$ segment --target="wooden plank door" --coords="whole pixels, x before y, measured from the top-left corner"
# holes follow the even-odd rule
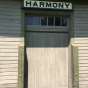
[[[68,33],[49,33],[43,32],[45,33],[39,32],[26,32],[26,52],[28,64],[28,88],[68,88]]]

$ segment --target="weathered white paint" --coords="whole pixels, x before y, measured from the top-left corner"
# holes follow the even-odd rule
[[[0,88],[17,88],[17,84],[18,80],[17,81],[18,75],[18,46],[20,42],[21,30],[21,8],[20,10],[21,5],[21,1],[15,0],[0,0]]]
[[[23,2],[16,0],[13,1],[9,0],[0,0],[0,88],[17,88],[17,81],[18,71],[17,73],[18,67],[18,45],[20,41],[21,31],[21,8],[20,10],[21,4]],[[75,45],[76,43],[79,47],[79,87],[82,88],[88,88],[88,6],[80,5],[75,5],[74,8],[75,8],[74,15],[74,34]],[[11,79],[12,75],[14,79]],[[8,79],[5,79],[6,78]]]
[[[78,54],[79,58],[78,56],[79,60],[79,88],[88,88],[88,6],[87,5],[83,6],[85,5],[75,5],[74,8],[75,8],[74,17],[74,39],[75,45],[76,43],[79,47],[79,56]]]

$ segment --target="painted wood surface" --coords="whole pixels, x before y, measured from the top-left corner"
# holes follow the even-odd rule
[[[49,88],[68,88],[68,34],[66,33],[33,33],[29,32],[29,34],[27,31],[26,36],[26,50],[27,54],[28,68],[28,88],[42,88],[40,87],[44,88],[46,87]]]
[[[78,58],[78,46],[74,44],[71,44],[71,48],[72,56],[71,54],[72,60],[72,88],[79,88],[79,71]]]
[[[0,60],[3,64],[4,61],[7,61],[7,64],[10,60],[11,61],[13,61],[13,63],[15,63],[16,60],[17,62],[18,60],[18,50],[17,52],[19,41],[20,43],[21,29],[21,11],[20,9],[22,5],[22,2],[18,0],[12,0],[14,1],[8,0],[0,0],[0,41],[1,39],[0,46],[0,52],[2,56],[0,56]],[[86,5],[75,5],[74,8],[75,9],[74,14],[74,27],[75,35],[74,33],[75,42],[79,47],[79,70],[80,68],[79,73],[79,79],[80,83],[79,84],[79,88],[88,88],[88,70],[87,72],[88,66],[88,55],[87,57],[88,44],[87,40],[88,36],[88,6]],[[16,75],[17,73],[18,63],[14,64],[12,64],[11,64],[12,62],[10,64],[9,66],[9,64],[0,65],[0,74],[1,72],[5,73],[0,76],[0,77],[4,79],[4,74],[7,74],[8,77],[12,75],[8,72],[12,72],[13,71],[12,69],[14,69],[14,71],[16,71],[16,73],[13,72],[13,75]],[[7,81],[9,80],[4,81],[6,80],[0,80],[0,87],[7,88],[5,87],[17,88],[17,80],[13,81],[14,80]],[[6,73],[2,72],[4,71],[8,73]],[[15,76],[16,78],[18,77],[16,76]],[[8,53],[10,54],[5,54]],[[10,69],[8,68],[12,68]],[[15,69],[13,68],[17,68]],[[8,56],[9,55],[11,56]]]
[[[0,88],[17,88],[18,78],[17,80],[18,76],[18,48],[21,38],[20,40],[21,32],[21,8],[20,10],[21,5],[21,1],[15,0],[0,0]]]
[[[79,45],[78,46],[78,50],[79,48],[78,52],[79,66],[79,88],[88,88],[88,6],[87,5],[83,6],[85,5],[77,5],[79,6],[75,5],[74,9],[75,7],[74,18],[74,40],[75,44]]]

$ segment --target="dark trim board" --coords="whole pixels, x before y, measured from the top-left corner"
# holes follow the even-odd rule
[[[60,1],[56,0],[48,0],[49,1],[56,2],[71,2],[76,5],[88,5],[88,1],[86,0],[82,0],[84,1],[80,0],[58,0]],[[31,1],[35,1],[37,0],[29,0]],[[46,0],[45,0],[42,1],[48,1],[47,0]],[[41,1],[42,0],[39,0],[37,1]],[[20,0],[22,1],[24,0]]]
[[[27,9],[22,9],[21,15],[22,13],[21,18],[21,44],[19,46],[19,56],[18,60],[19,58],[18,65],[18,88],[25,88],[24,85],[24,61],[25,57],[24,59],[25,55],[24,57],[25,53],[25,48],[24,50],[25,46],[25,27],[26,29],[25,22],[25,16],[28,15],[33,15],[44,16],[42,15],[47,16],[58,16],[56,17],[61,16],[65,16],[70,18],[70,26],[69,37],[69,41],[70,51],[72,52],[69,52],[71,56],[71,64],[72,62],[71,66],[72,64],[71,72],[73,73],[72,76],[72,86],[71,84],[72,88],[78,88],[79,84],[79,79],[78,81],[79,76],[78,73],[79,75],[78,70],[78,60],[77,62],[78,58],[78,57],[76,53],[78,52],[78,47],[76,46],[75,48],[74,43],[74,12],[72,11],[57,11],[47,10],[41,11],[43,10],[39,10],[33,9],[35,10]],[[75,80],[77,81],[74,81]]]
[[[74,10],[72,5],[72,10],[67,10],[61,9],[63,10],[59,9],[53,9],[41,8],[36,8],[36,10],[47,10],[51,11],[49,10],[56,11],[66,11],[73,12]],[[29,9],[33,10],[35,8],[30,7],[32,8],[22,7],[20,8],[24,10],[29,10]]]

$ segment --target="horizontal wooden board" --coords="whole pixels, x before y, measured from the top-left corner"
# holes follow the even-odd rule
[[[88,81],[79,81],[79,86],[80,84],[83,85],[88,85]]]
[[[9,53],[7,52],[12,53],[18,53],[18,49],[0,49],[0,53]]]
[[[84,46],[85,47],[79,47],[79,50],[88,50],[88,47]]]
[[[83,62],[79,62],[79,67],[88,67],[88,63],[86,64]]]
[[[10,84],[8,83],[12,84],[10,83],[14,84],[18,82],[17,80],[2,80],[0,83],[1,84]]]
[[[82,24],[78,23],[80,24],[74,24],[75,27],[80,27],[78,26],[83,27],[88,27],[87,23],[83,24]]]
[[[2,84],[1,83],[0,88],[17,88],[17,83],[4,83],[6,84]],[[0,80],[0,82],[1,82],[1,81]]]
[[[0,69],[9,68],[18,68],[18,64],[12,64],[8,65],[10,64],[6,64],[4,65],[0,65]]]
[[[79,59],[88,59],[88,57],[79,57]]]
[[[20,5],[21,3],[21,1],[20,0],[10,1],[11,0],[6,1],[2,0],[0,3],[3,4],[14,5],[15,6],[16,5]]]
[[[16,5],[11,3],[12,2],[7,1],[10,3],[6,4],[1,2],[2,4],[1,3],[0,8],[11,8],[16,9],[20,9],[21,5],[21,2],[17,2]],[[14,1],[13,2],[14,4]],[[19,4],[18,5],[18,3],[19,3]]]
[[[88,17],[86,14],[85,16],[86,11],[84,14],[79,16],[80,15],[74,15],[74,18],[78,18],[82,19],[86,18],[86,22],[88,20],[87,16]],[[88,14],[88,13],[87,12],[87,14]],[[83,21],[84,21],[84,20],[83,19]],[[86,23],[85,22],[85,24],[86,24]]]
[[[88,77],[88,74],[79,74],[79,78],[84,78]]]
[[[86,60],[82,59],[80,60],[79,58],[79,63],[82,64],[80,63],[87,64],[88,63],[88,59],[84,59]]]
[[[88,57],[88,54],[78,54],[79,57],[82,57],[80,56],[84,57]]]
[[[16,27],[14,26],[21,27],[21,24],[18,24],[10,22],[11,23],[3,22],[5,23],[0,23],[0,26],[11,26]]]
[[[79,50],[78,53],[81,54],[88,54],[88,50],[87,49],[85,50]]]
[[[17,61],[18,60],[18,56],[14,57],[13,57],[7,56],[9,57],[0,57],[0,61]]]
[[[86,71],[79,71],[79,74],[88,74],[88,70]]]
[[[13,19],[17,20],[15,19],[20,20],[21,20],[21,16],[12,16],[4,15],[0,15],[0,20],[2,18],[6,18],[7,20],[7,18],[15,20]],[[20,12],[22,10],[20,10],[14,9],[16,10],[12,10],[15,12]],[[0,7],[0,11],[6,11],[8,10],[5,9],[2,10]],[[11,9],[8,9],[9,12],[10,10],[11,12],[12,7]]]
[[[78,31],[81,33],[80,31],[82,31],[82,34],[86,34],[85,32],[83,33],[83,31],[88,31],[87,29],[83,29],[83,26],[82,28],[78,27],[79,28],[74,28],[75,34],[80,34],[75,32]],[[87,36],[83,37],[86,39]],[[82,36],[81,38],[83,38]],[[75,36],[75,38],[76,38],[76,37]],[[79,38],[80,38],[80,37],[79,36]]]
[[[73,16],[75,16],[78,14],[83,14],[78,16],[80,17],[77,18],[82,17],[83,19],[82,15],[88,14],[88,12],[84,11],[75,11],[74,14],[77,14]],[[76,18],[78,17],[73,17]]]
[[[2,56],[5,57],[11,56],[12,57],[18,56],[18,53],[0,53],[1,58]]]
[[[87,48],[88,44],[80,44],[74,43],[79,47],[85,47],[86,46]]]
[[[8,76],[6,75],[11,76],[17,76],[18,74],[18,72],[2,72],[4,73],[0,73],[0,77],[4,76]]]
[[[0,88],[17,88],[17,83],[9,83],[5,84],[2,84],[1,83]]]
[[[83,27],[77,26],[79,27],[75,26],[77,27],[74,26],[74,30],[80,30],[78,31],[82,30],[81,31],[83,30],[88,31],[87,29],[88,27]]]
[[[74,41],[87,41],[88,39],[88,37],[85,37],[81,38],[74,38]]]
[[[18,72],[18,68],[17,67],[15,68],[6,68],[2,69],[4,68],[0,69],[0,73],[7,72]]]
[[[0,49],[18,49],[19,44],[18,46],[17,44],[15,45],[0,45]]]
[[[75,10],[74,14],[81,13],[79,16],[81,16],[86,13],[88,13],[88,11],[84,10]]]
[[[9,61],[0,61],[0,65],[4,65],[5,64],[6,65],[7,64],[11,65],[9,64],[18,64],[18,61],[11,61],[7,60]]]
[[[16,37],[12,36],[13,37],[7,36],[0,36],[0,38],[7,38],[7,39],[11,38],[15,38],[20,39],[20,37]],[[10,31],[10,30],[9,29],[9,31]],[[15,29],[15,31],[16,31],[16,30]]]
[[[82,41],[76,41],[78,40],[74,41],[74,43],[79,44],[84,44],[88,43],[88,40]]]
[[[74,20],[74,23],[77,24],[85,24],[83,23],[87,24],[88,22],[88,21],[83,20],[85,21]],[[78,13],[78,15],[79,15],[79,14]]]
[[[79,85],[79,88],[88,88],[88,85]]]
[[[18,77],[16,76],[2,76],[1,75],[0,80],[17,80]]]
[[[10,38],[0,37],[0,42],[12,42],[10,41],[15,42],[20,42],[21,40],[21,38],[16,38],[18,37],[14,38]]]
[[[10,1],[8,1],[10,3],[6,4],[6,5],[3,3],[1,2],[2,3],[1,6],[0,6],[1,8],[11,8],[11,7],[15,9],[20,9],[21,6],[21,1],[15,4],[13,4]],[[13,1],[13,3],[15,2]],[[15,6],[15,5],[17,5]],[[18,0],[19,1],[19,0]],[[18,3],[19,3],[19,4]],[[5,5],[5,6],[4,6]]]
[[[81,14],[78,16],[82,16],[84,13],[84,16],[88,14],[85,13],[88,13],[88,11],[84,10],[75,10],[74,15]],[[81,9],[81,8],[80,7],[80,9]],[[86,9],[86,8],[85,7],[85,9]],[[88,8],[87,7],[87,9],[88,9]]]
[[[4,44],[2,45],[8,45],[6,46],[11,45],[19,45],[20,42],[0,42],[0,45]]]
[[[19,20],[12,20],[6,19],[2,20],[1,18],[0,23],[7,23],[5,22],[10,23],[12,22],[14,24],[21,24],[21,21]]]
[[[21,16],[21,12],[7,11],[9,12],[5,11],[1,10],[3,11],[0,11],[1,13],[0,14],[2,15],[15,16]],[[6,19],[4,18],[0,18],[2,22],[3,20],[4,22],[4,19],[9,21],[7,17]],[[9,19],[13,21],[16,20],[17,20],[17,21],[21,19],[11,19],[11,18]]]
[[[88,77],[84,77],[86,78],[79,78],[79,81],[88,81]]]
[[[88,67],[79,67],[79,71],[87,71],[88,69]]]
[[[88,37],[88,34],[80,34],[82,33],[78,34],[76,33],[75,32],[74,37],[81,37],[79,38],[84,37]]]
[[[8,30],[12,31],[10,30],[14,31],[12,30],[16,31],[20,31],[21,29],[21,27],[17,27],[16,25],[15,27],[9,26],[11,27],[5,26],[0,26],[0,29],[3,30],[10,31]],[[6,19],[9,20],[11,19]],[[1,18],[1,20],[2,20],[2,19]],[[14,21],[15,21],[15,20],[14,19]]]
[[[14,30],[0,30],[0,35],[2,33],[13,34],[21,34],[21,31],[19,29],[18,31]],[[3,34],[3,36],[4,36],[4,35]],[[6,35],[5,34],[5,36],[6,36]],[[14,36],[13,35],[13,37],[14,37]]]
[[[87,20],[85,16],[85,18],[76,17],[75,16],[74,21],[83,21],[81,20],[85,21],[88,21],[88,18]],[[87,13],[85,12],[84,14],[88,14],[88,11]],[[81,12],[80,13],[81,15]]]
[[[84,34],[88,33],[88,30],[84,31],[86,30],[81,30],[79,31],[75,30],[74,33],[79,33]]]
[[[14,13],[17,12],[21,12],[21,9],[15,8],[11,7],[13,8],[7,7],[8,8],[3,7],[5,8],[0,8],[1,11],[3,11],[7,12],[7,10],[10,11],[14,11]],[[4,2],[3,4],[5,4]],[[10,2],[9,1],[9,3],[10,3]],[[0,4],[1,4],[1,3],[0,2]],[[12,4],[11,3],[11,5],[12,5]],[[16,4],[15,3],[15,5],[16,5]],[[20,4],[19,5],[20,7]]]
[[[74,43],[83,44],[88,44],[88,40],[83,39],[85,40],[81,41],[83,40],[78,40],[74,41]]]
[[[2,36],[11,37],[21,37],[21,34],[17,33],[6,33],[2,32],[4,33],[0,33],[0,36],[4,37]]]
[[[81,86],[80,84],[79,88],[88,88],[88,85],[85,85]]]
[[[77,14],[74,14],[74,16],[78,16],[78,14],[80,18],[80,16],[85,17],[88,15],[83,13],[80,15],[80,13],[76,13],[76,12],[80,12],[80,10],[73,12]],[[81,10],[81,12],[87,12],[88,13],[86,10],[84,11]]]

